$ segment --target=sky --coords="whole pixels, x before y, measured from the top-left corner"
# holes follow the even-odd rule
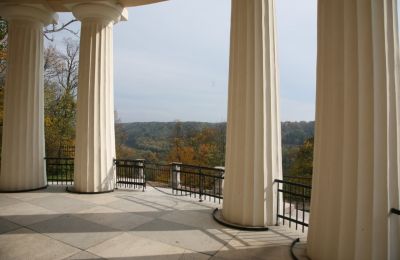
[[[122,122],[169,121],[179,120],[184,121],[199,121],[216,122],[227,121],[227,106],[230,24],[230,0],[171,0],[162,3],[128,9],[129,13],[129,21],[117,23],[114,27],[114,71],[115,107]],[[295,1],[291,0],[277,0],[278,51],[281,95],[281,121],[291,121],[314,120],[315,106],[316,31],[316,0]],[[56,45],[62,48],[62,37],[72,36],[62,33],[56,36]],[[67,14],[60,14],[61,22],[68,20],[71,16]],[[75,23],[75,29],[79,30],[80,25]]]

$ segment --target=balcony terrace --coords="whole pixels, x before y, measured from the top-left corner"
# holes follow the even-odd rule
[[[139,169],[132,178],[131,163],[115,165],[113,29],[116,24],[128,19],[128,7],[157,2],[159,0],[73,0],[2,0],[0,4],[0,16],[8,22],[7,51],[7,70],[4,99],[0,185],[0,235],[0,259],[94,259],[100,257],[112,259],[156,258],[287,259],[291,258],[290,247],[294,239],[306,234],[291,230],[299,225],[309,227],[307,239],[307,255],[313,259],[396,260],[400,259],[400,99],[398,1],[355,1],[319,0],[317,11],[317,37],[315,144],[313,163],[313,191],[311,196],[309,185],[282,183],[280,97],[275,0],[232,0],[225,167],[223,198],[223,217],[228,222],[252,228],[272,226],[269,231],[252,232],[229,229],[214,222],[211,213],[218,204],[200,203],[189,197],[177,197],[181,192],[214,198],[222,192],[222,177],[203,172],[194,176],[189,172],[183,174],[179,164],[174,170],[179,173],[169,180],[175,196],[168,195],[170,188],[160,192],[149,187],[142,193],[147,175]],[[44,27],[57,22],[57,12],[71,12],[81,23],[76,115],[75,160],[64,164],[75,169],[72,180],[67,172],[55,171],[66,182],[73,180],[73,190],[83,193],[99,193],[95,195],[66,193],[65,189],[53,188],[29,192],[46,186],[45,148],[44,117]],[[121,184],[141,187],[128,191],[112,191]],[[295,256],[305,256],[304,245],[295,244]],[[304,37],[295,26],[293,32],[296,38]],[[129,169],[120,175],[115,167]],[[275,225],[289,221],[290,227]],[[51,179],[50,184],[59,184],[59,179]],[[313,210],[308,221],[309,206]],[[312,196],[311,204],[304,202]],[[47,178],[56,175],[48,172]],[[189,17],[191,12],[182,10]]]
[[[141,189],[119,190],[109,193],[95,195],[70,193],[65,191],[65,187],[50,186],[46,189],[24,193],[0,193],[0,251],[1,259],[111,259],[292,259],[290,247],[293,240],[300,237],[302,242],[296,244],[293,251],[300,260],[305,258],[305,248],[306,232],[296,231],[286,226],[271,227],[269,231],[255,232],[238,230],[225,227],[214,221],[211,212],[221,205],[207,200],[201,202],[192,197],[171,195],[171,189],[147,187],[144,193]]]

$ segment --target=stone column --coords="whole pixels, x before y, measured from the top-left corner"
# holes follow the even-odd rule
[[[308,238],[308,254],[313,259],[400,259],[400,217],[390,213],[390,208],[399,208],[399,197],[400,181],[399,176],[400,156],[400,71],[396,0],[377,1],[373,0],[355,1],[320,0],[318,4],[318,44],[316,128],[313,182],[310,223]]]
[[[44,136],[44,81],[43,30],[44,26],[57,20],[57,15],[50,11],[38,7],[18,5],[2,5],[0,9],[0,15],[8,21],[8,60],[7,74],[4,97],[4,114],[2,144],[0,186],[0,191],[22,191],[42,188],[47,186],[44,159],[45,155]]]
[[[228,107],[226,168],[224,188],[223,217],[226,221],[246,226],[260,227],[275,224],[275,213],[276,191],[273,184],[275,178],[281,178],[281,144],[279,106],[279,97],[275,21],[275,0],[232,0],[232,13]]]
[[[96,4],[78,4],[72,8],[73,15],[81,21],[80,57],[77,108],[76,145],[74,179],[74,191],[85,193],[95,193],[111,191],[114,189],[114,172],[113,161],[115,153],[114,105],[113,82],[113,24],[127,17],[126,10],[117,5]]]

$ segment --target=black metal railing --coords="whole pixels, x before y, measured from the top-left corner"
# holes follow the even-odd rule
[[[220,168],[214,168],[172,163],[171,165],[172,179],[172,185],[173,193],[177,194],[186,195],[196,198],[198,197],[199,201],[208,200],[220,203],[223,198],[223,191],[224,169]]]
[[[288,182],[305,185],[311,187],[312,187],[312,177],[310,176],[300,176],[284,175],[283,178],[283,180]],[[305,191],[305,195],[311,197],[311,189]]]
[[[75,156],[75,146],[71,145],[61,145],[58,150],[58,157],[63,157],[74,158]]]
[[[148,181],[151,186],[155,186],[165,188],[170,188],[172,187],[171,176],[171,165],[169,164],[161,164],[150,162],[146,162],[145,165],[145,169],[144,169],[146,177],[147,183]]]
[[[71,185],[73,184],[74,176],[74,158],[53,158],[47,157],[46,159],[45,157],[47,176],[47,181],[49,185],[57,185],[64,186]]]
[[[308,222],[310,207],[311,191],[312,189],[311,185],[307,185],[295,182],[284,180],[280,180],[276,179],[275,183],[277,186],[277,212],[276,216],[278,225],[282,219],[282,224],[285,225],[285,221],[287,221],[290,228],[294,223],[296,230],[297,230],[299,225],[304,233],[306,227],[308,227]]]
[[[113,160],[116,167],[116,188],[133,188],[135,189],[141,187],[144,191],[146,187],[146,175],[144,171],[145,165],[143,160]]]
[[[126,160],[118,159],[114,161],[116,173],[115,177],[115,188],[122,188],[132,189],[141,188],[145,190],[148,181],[151,186],[167,188],[171,188],[173,194],[178,194],[197,198],[201,201],[206,200],[212,201],[220,203],[223,197],[224,168],[214,168],[183,164],[173,163],[167,165],[148,162],[144,160]],[[74,179],[74,158],[50,158],[46,158],[47,178],[49,185],[73,185]]]

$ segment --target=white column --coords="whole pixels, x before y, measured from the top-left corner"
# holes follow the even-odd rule
[[[114,173],[113,160],[115,156],[114,109],[113,78],[113,25],[120,20],[123,14],[126,19],[126,10],[117,5],[95,4],[82,4],[75,6],[72,10],[75,17],[81,21],[80,58],[77,106],[76,148],[75,157],[74,187],[77,192],[89,193],[106,192],[114,189]]]
[[[2,144],[0,186],[0,191],[21,191],[41,188],[47,186],[44,159],[45,155],[44,142],[44,87],[43,72],[44,68],[43,43],[43,27],[57,19],[57,14],[40,8],[17,5],[2,5],[0,9],[0,15],[8,21],[8,62],[4,101],[4,114]]]
[[[264,226],[274,224],[276,195],[273,184],[274,179],[281,178],[281,150],[278,75],[276,49],[275,14],[275,0],[232,0],[232,15],[229,86],[228,103],[227,141],[226,168],[224,188],[223,217],[226,221],[247,226]]]
[[[399,53],[396,0],[377,1],[373,0],[355,1],[320,0],[318,6],[318,35],[317,102],[315,148],[310,224],[308,236],[308,254],[313,259],[400,259],[400,217],[389,213],[391,208],[399,208],[399,196],[400,181],[399,177],[400,155],[400,82]]]

